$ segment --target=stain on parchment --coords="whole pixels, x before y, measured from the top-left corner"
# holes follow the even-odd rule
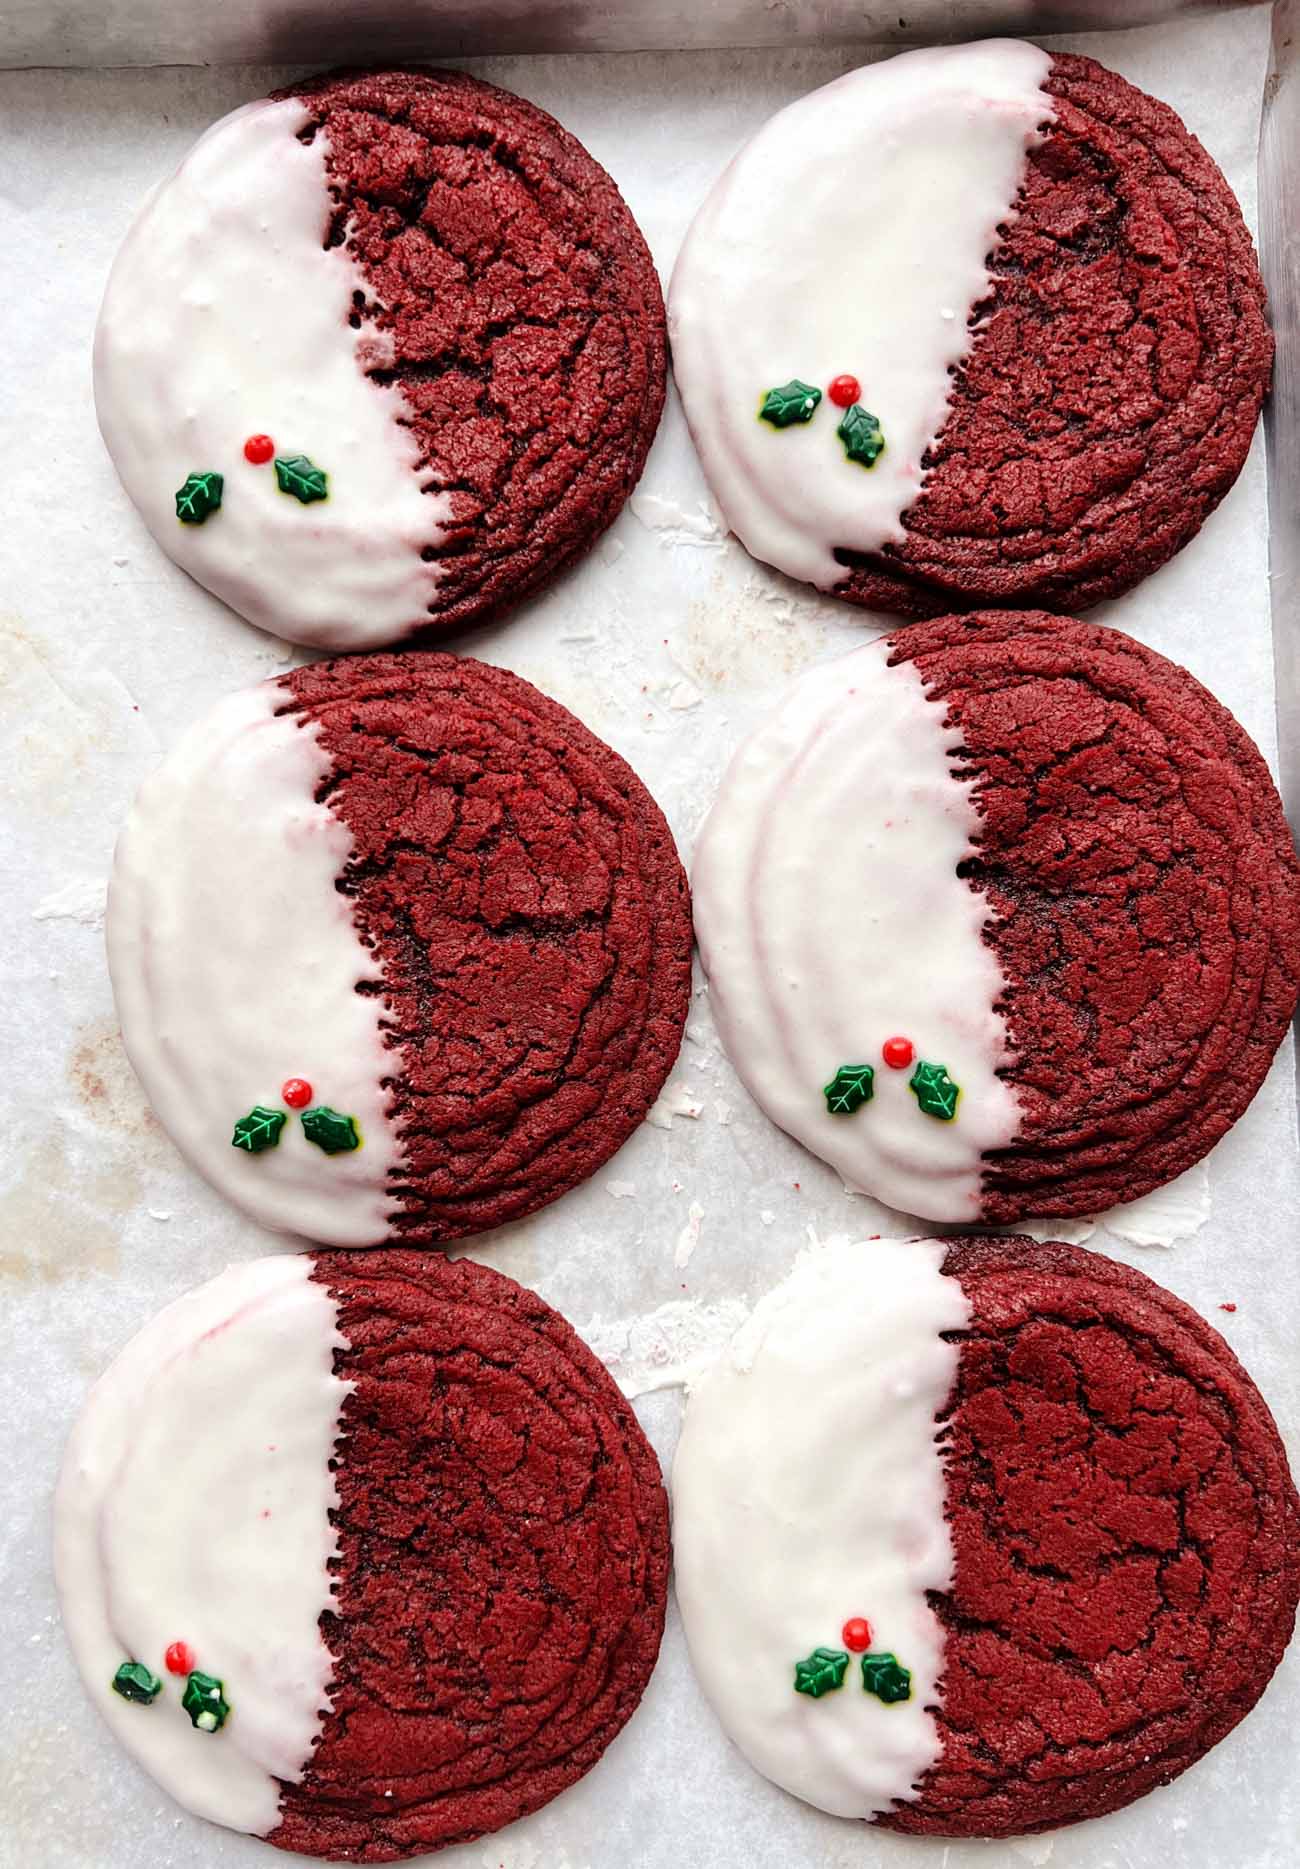
[[[57,1129],[36,1143],[22,1162],[17,1180],[0,1194],[0,1280],[25,1285],[52,1284],[81,1277],[88,1272],[115,1273],[119,1262],[119,1240],[115,1226],[93,1203],[103,1198],[98,1173],[89,1185],[73,1169],[65,1133]]]
[[[66,1069],[75,1102],[27,1149],[15,1180],[0,1192],[0,1279],[23,1284],[53,1284],[93,1272],[114,1273],[119,1263],[121,1218],[142,1204],[148,1178],[167,1162],[171,1149],[129,1065],[113,1019],[91,1021],[74,1039]]]
[[[157,1152],[162,1155],[163,1132],[128,1061],[116,1023],[109,1017],[85,1025],[75,1040],[68,1062],[68,1076],[79,1100],[96,1123],[134,1142],[143,1137],[157,1145]]]
[[[785,679],[826,654],[838,634],[842,619],[828,610],[834,600],[803,594],[796,585],[750,576],[738,588],[732,578],[719,572],[712,578],[710,597],[690,604],[684,629],[673,635],[672,648],[675,661],[701,688],[717,692],[741,693]],[[860,626],[842,643],[845,650],[859,645],[867,634]]]

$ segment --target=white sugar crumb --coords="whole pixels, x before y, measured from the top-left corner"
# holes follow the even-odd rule
[[[624,1180],[612,1179],[606,1183],[607,1192],[615,1199],[627,1199],[636,1197],[636,1188],[633,1182]]]
[[[1098,1217],[1098,1224],[1119,1239],[1138,1246],[1169,1247],[1199,1231],[1209,1217],[1211,1205],[1208,1164],[1203,1160],[1172,1181],[1135,1201],[1109,1210]]]
[[[684,679],[678,681],[668,694],[667,703],[670,709],[678,711],[690,710],[700,704],[702,696],[692,683]]]
[[[674,1265],[679,1269],[685,1268],[689,1262],[699,1241],[705,1209],[698,1203],[693,1201],[689,1206],[687,1222],[679,1234],[674,1251]]]
[[[613,1320],[594,1319],[581,1327],[579,1334],[607,1367],[623,1394],[630,1399],[652,1391],[688,1387],[711,1365],[749,1314],[744,1301],[732,1298],[711,1305],[688,1300],[673,1300],[642,1316]]]
[[[714,1107],[717,1120],[720,1125],[726,1126],[731,1122],[734,1113],[732,1107],[728,1102],[720,1100],[716,1102]]]
[[[706,1028],[698,1024],[688,1022],[684,1030],[684,1035],[688,1042],[700,1048],[707,1048],[710,1043],[710,1035]]]
[[[665,545],[717,548],[726,542],[715,520],[702,501],[691,511],[676,501],[648,492],[637,492],[629,501],[630,510],[646,529],[657,534]]]
[[[607,536],[598,549],[598,555],[602,563],[608,566],[616,563],[625,553],[626,548],[620,540]]]
[[[669,1085],[660,1095],[644,1119],[647,1124],[666,1130],[671,1130],[674,1118],[680,1116],[695,1120],[703,1113],[704,1104],[686,1085],[674,1086]]]
[[[164,1210],[151,1208],[147,1210],[149,1218],[156,1222],[167,1222],[171,1220],[172,1216],[171,1210]]]
[[[1199,1231],[1209,1217],[1211,1205],[1208,1167],[1204,1160],[1169,1183],[1132,1202],[1081,1220],[1032,1220],[1009,1229],[1042,1241],[1055,1240],[1070,1244],[1083,1244],[1100,1229],[1127,1243],[1139,1246],[1167,1248]]]
[[[1051,1860],[1054,1849],[1054,1840],[1050,1838],[1030,1837],[1008,1839],[1010,1850],[1018,1859],[1031,1865],[1033,1869],[1040,1869]]]
[[[765,1209],[760,1211],[759,1218],[761,1223],[765,1226],[771,1226],[774,1222],[776,1217],[774,1211]]]
[[[39,922],[67,920],[89,928],[101,928],[105,917],[107,884],[104,878],[71,880],[45,897],[32,912],[32,918]]]

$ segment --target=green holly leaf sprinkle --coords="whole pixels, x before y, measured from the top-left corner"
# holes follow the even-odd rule
[[[795,1664],[794,1675],[794,1691],[818,1699],[826,1693],[842,1687],[849,1660],[848,1653],[820,1646],[807,1658]]]
[[[356,1150],[360,1145],[360,1138],[354,1118],[339,1113],[327,1106],[317,1106],[303,1113],[302,1124],[308,1139],[329,1155]]]
[[[793,379],[786,384],[770,389],[765,393],[759,411],[759,418],[779,428],[806,423],[811,420],[822,398],[822,390],[797,379]]]
[[[111,1683],[113,1690],[122,1697],[134,1703],[145,1705],[151,1704],[161,1690],[162,1682],[146,1665],[137,1661],[128,1661],[120,1665]]]
[[[300,454],[288,457],[275,457],[274,468],[279,490],[296,498],[304,504],[327,499],[327,473],[314,465],[308,457]]]
[[[870,469],[886,446],[878,418],[855,402],[845,413],[837,427],[836,434],[843,444],[848,459]]]
[[[861,1666],[864,1689],[887,1704],[903,1702],[911,1698],[911,1672],[899,1664],[894,1654],[887,1652],[866,1653],[862,1658]]]
[[[921,1112],[940,1121],[951,1121],[955,1119],[960,1088],[950,1077],[945,1065],[918,1061],[908,1085],[916,1096]]]
[[[284,1111],[263,1106],[254,1106],[252,1110],[235,1123],[231,1146],[253,1153],[277,1146],[281,1132],[288,1119]]]
[[[219,509],[222,503],[224,480],[222,475],[214,471],[191,472],[175,495],[177,517],[184,524],[202,525],[209,515]]]
[[[873,1096],[874,1068],[866,1063],[839,1066],[833,1078],[823,1089],[829,1114],[852,1114]]]
[[[204,1732],[214,1732],[223,1727],[231,1708],[223,1696],[223,1682],[219,1679],[198,1671],[191,1671],[188,1676],[181,1700],[182,1707],[189,1715],[193,1726]]]

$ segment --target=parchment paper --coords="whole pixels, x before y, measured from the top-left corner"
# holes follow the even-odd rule
[[[162,557],[120,491],[94,429],[88,355],[97,302],[112,255],[144,195],[216,116],[293,75],[285,70],[8,73],[0,78],[0,177],[7,262],[0,417],[4,878],[0,907],[10,989],[0,1002],[0,1048],[7,1112],[0,1155],[0,1341],[6,1447],[0,1711],[0,1863],[24,1869],[162,1869],[169,1864],[270,1865],[266,1846],[183,1815],[115,1748],[82,1694],[58,1628],[49,1565],[49,1495],[67,1428],[91,1379],[156,1307],[234,1259],[287,1247],[239,1219],[182,1164],[143,1102],[117,1038],[98,925],[112,840],[136,785],[183,726],[220,695],[286,666],[292,653],[225,610]],[[993,1846],[899,1840],[815,1813],[757,1777],[730,1748],[693,1683],[674,1611],[661,1663],[637,1716],[586,1780],[527,1823],[441,1858],[447,1869],[794,1869],[966,1869],[995,1862],[1069,1869],[1290,1869],[1296,1842],[1300,1654],[1291,1657],[1248,1722],[1178,1783],[1112,1818],[1044,1838]],[[681,1374],[785,1271],[807,1237],[919,1230],[841,1185],[754,1110],[717,1047],[700,987],[681,1062],[660,1110],[592,1182],[530,1221],[471,1243],[471,1252],[541,1290],[607,1355],[666,1461],[678,1431]],[[674,401],[638,495],[591,561],[524,612],[463,646],[516,669],[570,706],[629,759],[667,809],[685,855],[734,744],[796,669],[851,647],[870,623],[769,573],[721,537]],[[554,110],[614,172],[667,274],[691,211],[739,142],[775,108],[859,61],[855,52],[829,51],[480,61],[474,68]],[[1259,1380],[1285,1430],[1300,1429],[1295,1244],[1299,1169],[1289,1054],[1209,1163],[1209,1219],[1166,1253],[1102,1227],[1092,1243],[1143,1267],[1210,1316]],[[1194,545],[1130,597],[1099,614],[1192,668],[1275,756],[1262,447]],[[1170,27],[1052,42],[1091,52],[1177,107],[1221,163],[1252,221],[1268,9]],[[1113,1223],[1140,1238],[1197,1228],[1206,1178],[1194,1175],[1156,1213]]]

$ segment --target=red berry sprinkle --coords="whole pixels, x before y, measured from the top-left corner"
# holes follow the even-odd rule
[[[914,1055],[914,1047],[909,1039],[902,1037],[893,1037],[884,1042],[882,1049],[882,1056],[886,1064],[894,1069],[902,1069],[912,1062]]]
[[[282,1084],[281,1092],[282,1100],[290,1107],[296,1109],[304,1107],[311,1102],[313,1094],[312,1086],[305,1080],[292,1076]]]
[[[187,1675],[194,1669],[196,1657],[192,1648],[184,1641],[176,1641],[169,1645],[165,1652],[165,1664],[168,1671],[177,1675]]]
[[[1237,1305],[1232,1302],[1223,1302],[1218,1306],[1223,1312],[1234,1313],[1237,1309]]]
[[[861,393],[861,387],[858,379],[850,374],[842,374],[833,379],[828,388],[828,394],[831,402],[840,407],[847,408],[859,400]]]
[[[847,1620],[841,1632],[844,1645],[848,1650],[857,1653],[864,1652],[869,1649],[872,1638],[871,1626],[866,1619],[858,1617]]]
[[[248,438],[244,445],[244,455],[250,463],[258,465],[264,464],[271,460],[275,451],[275,443],[269,435],[257,434]]]

